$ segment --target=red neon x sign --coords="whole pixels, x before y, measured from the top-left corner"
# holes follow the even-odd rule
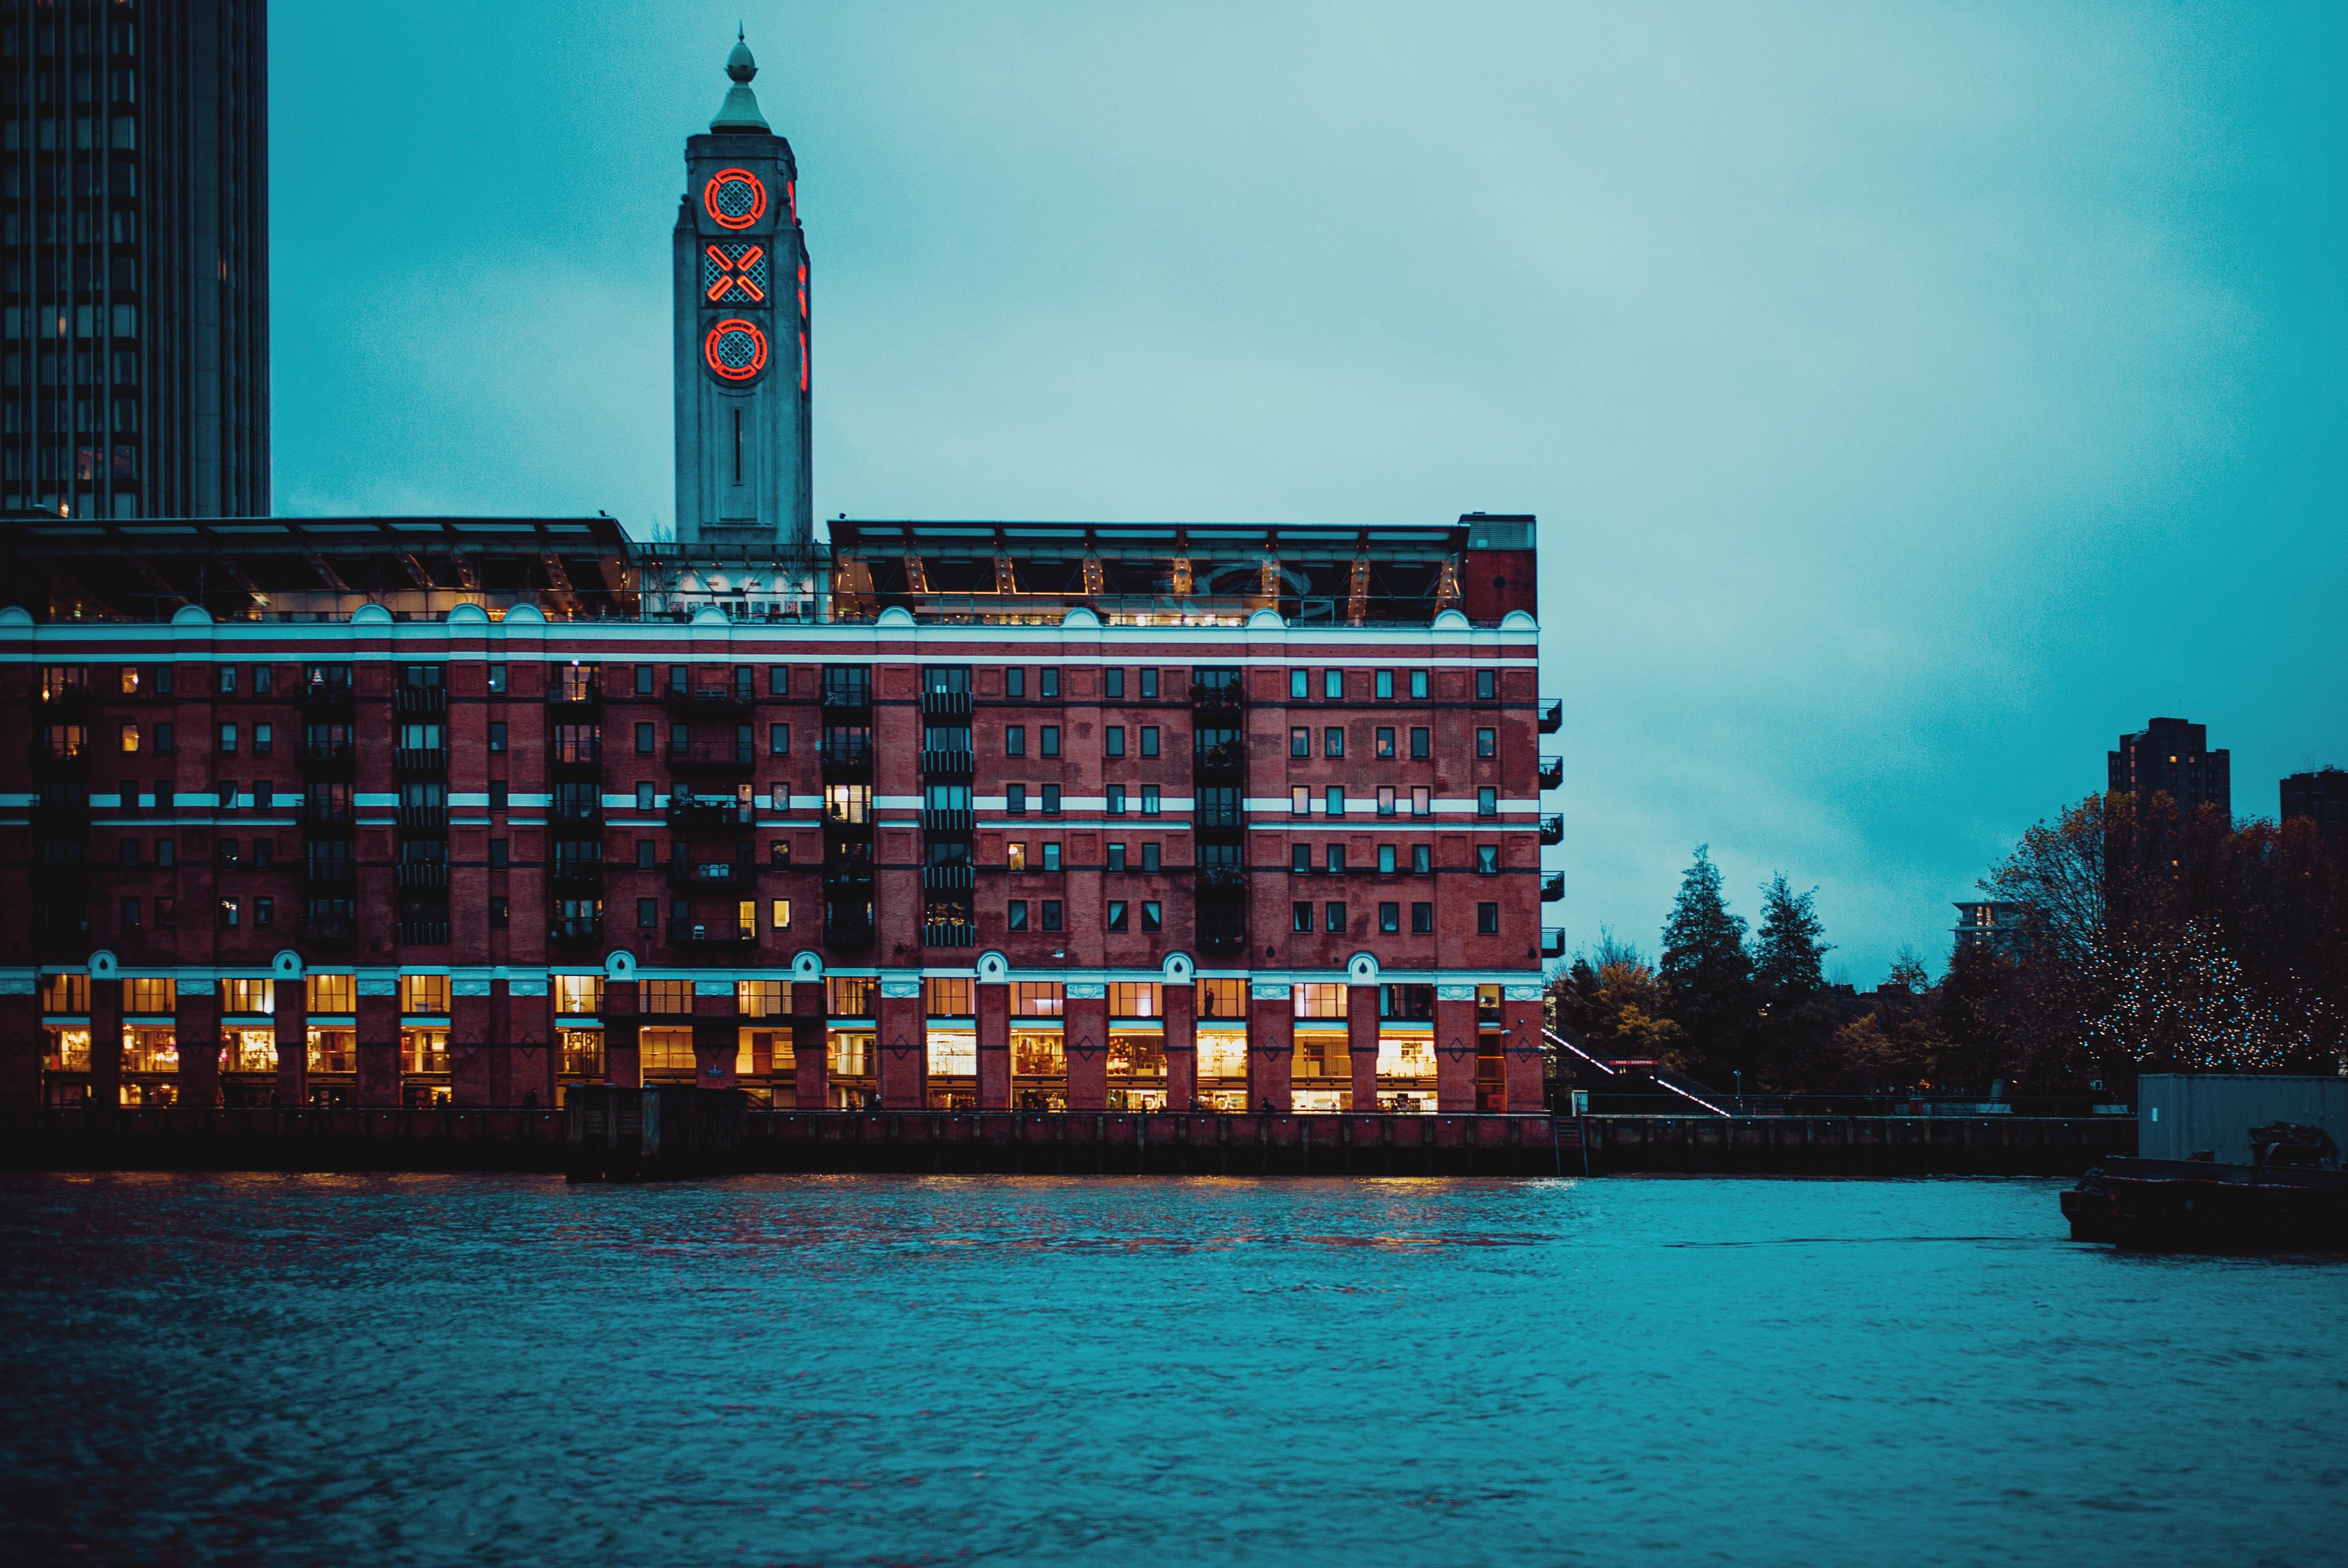
[[[705,246],[705,299],[709,302],[723,302],[739,296],[753,303],[767,302],[766,251],[760,245],[726,246],[711,244]]]

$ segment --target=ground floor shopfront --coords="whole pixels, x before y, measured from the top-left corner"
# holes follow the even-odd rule
[[[106,965],[0,981],[0,1098],[57,1105],[555,1106],[567,1085],[684,1083],[743,1090],[760,1108],[1068,1111],[1527,1112],[1543,1107],[1541,1009],[1539,978],[1390,980],[1358,958],[1345,979],[1198,975],[1177,960],[1157,978],[1017,978],[990,954],[973,973],[827,975],[804,960],[796,978],[644,976],[616,961],[602,974],[305,973],[286,958],[275,977],[119,976]]]

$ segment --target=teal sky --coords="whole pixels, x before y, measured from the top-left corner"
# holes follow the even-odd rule
[[[667,235],[682,185],[682,140],[716,112],[736,20],[747,20],[766,116],[796,149],[813,264],[818,515],[1426,523],[1477,508],[1540,514],[1547,690],[1566,699],[1562,918],[1576,947],[1607,926],[1648,950],[1693,845],[1708,841],[1743,914],[1776,869],[1818,893],[1838,977],[1871,986],[1903,940],[1940,961],[1956,899],[2032,821],[2100,785],[2114,737],[2157,712],[2202,721],[2232,753],[2237,814],[2274,815],[2281,774],[2348,757],[2348,11],[2335,5],[1087,5],[431,4],[352,7],[283,0],[271,9],[276,506],[283,512],[613,513],[641,532],[672,508]]]

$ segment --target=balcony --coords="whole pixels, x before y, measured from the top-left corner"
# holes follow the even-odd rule
[[[449,942],[450,926],[447,920],[435,921],[400,921],[396,927],[396,940],[402,946],[445,946]]]
[[[355,710],[355,690],[350,683],[343,682],[315,682],[306,683],[297,698],[297,703],[305,717],[321,719],[350,714]]]
[[[922,697],[922,713],[925,718],[944,717],[968,717],[973,712],[973,696],[969,691],[924,691]]]
[[[304,942],[319,947],[348,947],[355,941],[355,918],[349,915],[328,916],[303,916],[297,922],[297,935]]]
[[[823,939],[827,947],[841,950],[860,950],[870,948],[875,943],[874,925],[869,915],[861,912],[836,914],[828,907],[826,912]]]
[[[1243,890],[1246,885],[1246,873],[1243,867],[1227,866],[1196,866],[1196,886],[1201,891]]]
[[[604,809],[601,793],[567,795],[558,789],[549,805],[551,819],[557,822],[578,824],[598,822],[602,819]]]
[[[448,768],[448,751],[444,748],[421,748],[397,747],[393,751],[394,770],[396,774],[407,776],[421,775],[445,775]]]
[[[556,897],[593,897],[599,895],[605,884],[605,869],[602,861],[573,858],[557,858],[550,869],[550,892]]]
[[[974,772],[974,757],[973,752],[959,750],[924,750],[920,754],[920,766],[922,776],[934,778],[950,777],[968,778]]]
[[[698,749],[672,747],[667,753],[667,764],[672,774],[683,776],[715,776],[737,774],[753,771],[757,759],[755,746],[748,743],[738,743],[729,746],[713,746]]]
[[[551,922],[548,933],[549,944],[557,948],[572,950],[595,948],[602,945],[603,938],[602,921],[599,918],[560,919]]]
[[[443,714],[447,707],[447,692],[444,687],[420,687],[400,686],[395,688],[393,693],[393,708],[395,714],[402,716]]]
[[[404,805],[397,807],[397,822],[402,831],[418,833],[445,832],[448,820],[448,808],[445,805]]]
[[[742,927],[730,920],[695,921],[687,920],[671,920],[668,929],[669,946],[688,948],[735,948],[756,942],[756,926]]]
[[[351,742],[304,743],[300,757],[300,764],[304,774],[312,776],[348,778],[353,774],[355,764],[355,747]]]
[[[1555,789],[1561,786],[1563,774],[1563,758],[1560,756],[1542,756],[1540,760],[1538,778],[1540,788],[1544,790]]]
[[[1563,927],[1544,927],[1542,930],[1540,950],[1542,958],[1555,958],[1563,957],[1565,953],[1565,932]]]
[[[574,742],[549,749],[548,760],[551,775],[554,777],[588,778],[600,776],[602,765],[600,743]]]
[[[686,834],[734,833],[755,825],[755,811],[749,803],[736,799],[701,799],[686,796],[672,798],[665,815],[671,830]]]
[[[1540,842],[1545,845],[1554,845],[1561,843],[1564,836],[1563,818],[1561,815],[1553,814],[1541,816],[1539,823]]]
[[[355,823],[351,807],[347,803],[324,800],[313,794],[305,797],[299,817],[300,825],[306,835],[314,837],[349,837],[355,833]]]
[[[1540,897],[1541,902],[1554,902],[1562,900],[1564,890],[1564,879],[1561,871],[1543,874],[1540,884]]]
[[[593,678],[570,687],[560,678],[552,684],[546,704],[558,716],[559,722],[577,722],[579,716],[598,712],[604,702],[601,678]]]
[[[1538,710],[1538,729],[1540,733],[1553,733],[1561,730],[1562,717],[1562,707],[1561,699],[1553,699],[1540,702]]]
[[[754,704],[753,695],[744,688],[679,689],[672,687],[664,695],[664,704],[669,712],[689,714],[722,715],[747,712]]]
[[[925,865],[921,872],[924,891],[944,891],[969,890],[974,886],[974,866],[968,863]]]
[[[826,737],[819,744],[819,752],[821,769],[827,776],[846,777],[869,777],[872,765],[872,748],[869,735],[860,734],[845,737]]]
[[[28,748],[29,762],[35,774],[46,777],[87,777],[90,771],[92,749],[87,743],[61,751],[52,749],[42,740],[35,740]]]
[[[695,864],[689,861],[672,860],[667,866],[667,882],[672,888],[745,892],[755,891],[757,884],[757,867],[754,862],[741,861]]]
[[[867,711],[870,705],[870,682],[836,682],[827,680],[822,689],[821,707],[827,713],[843,713]]]
[[[401,862],[396,867],[396,886],[404,890],[445,889],[448,885],[448,866],[444,862]]]
[[[30,808],[31,826],[36,836],[80,836],[87,834],[90,824],[91,813],[87,789],[77,790],[52,790],[35,800]]]
[[[33,696],[36,711],[45,722],[72,722],[88,712],[92,702],[92,690],[86,682],[63,685],[45,692],[36,692]]]
[[[1236,777],[1243,771],[1245,760],[1244,743],[1234,741],[1197,747],[1194,753],[1194,775],[1201,777]]]
[[[923,927],[923,945],[929,947],[970,947],[975,945],[975,925],[968,922],[941,922],[925,924]]]
[[[1202,952],[1236,953],[1244,951],[1247,946],[1247,937],[1243,921],[1200,927],[1199,944]]]
[[[924,809],[920,812],[920,825],[927,833],[967,835],[974,828],[974,811],[968,809]]]
[[[1213,803],[1201,800],[1194,805],[1193,826],[1199,829],[1238,829],[1245,826],[1245,813],[1241,804]]]
[[[1189,689],[1190,704],[1195,712],[1236,712],[1244,707],[1243,689],[1237,683],[1202,684],[1194,682]]]

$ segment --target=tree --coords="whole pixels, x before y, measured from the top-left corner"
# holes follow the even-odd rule
[[[1887,975],[1884,988],[1904,991],[1917,998],[1927,997],[1933,989],[1933,983],[1925,964],[1910,944],[1902,943]]]
[[[1827,991],[1821,965],[1828,948],[1814,907],[1815,889],[1796,895],[1781,871],[1764,890],[1764,914],[1752,948],[1753,980],[1759,1000],[1756,1050],[1760,1071],[1756,1087],[1785,1091],[1816,1087],[1820,1075],[1830,1071],[1837,1021],[1834,1005]]]
[[[1689,1071],[1724,1081],[1732,1072],[1750,1070],[1756,1008],[1750,959],[1744,947],[1746,923],[1726,908],[1719,870],[1709,859],[1708,845],[1698,845],[1663,929],[1659,977],[1668,1002],[1668,1015],[1682,1030]]]

